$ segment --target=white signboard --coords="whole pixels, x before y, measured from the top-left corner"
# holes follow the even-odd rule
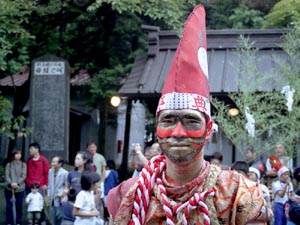
[[[65,63],[62,61],[56,61],[54,62],[48,61],[46,62],[35,62],[34,67],[34,74],[37,75],[64,75],[65,69]]]

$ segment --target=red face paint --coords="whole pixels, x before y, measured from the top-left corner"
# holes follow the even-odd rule
[[[157,128],[156,132],[157,134],[158,140],[164,153],[171,161],[176,162],[187,162],[194,159],[202,156],[202,150],[206,140],[209,138],[211,126],[211,122],[206,123],[206,118],[204,114],[199,111],[195,110],[187,109],[182,110],[166,110],[161,112],[157,119]]]
[[[200,112],[194,111],[181,110],[183,111],[172,111],[169,113],[164,113],[159,116],[157,123],[157,136],[161,138],[174,137],[183,137],[198,138],[203,136],[206,132],[206,121],[204,116]]]
[[[176,128],[164,129],[158,126],[156,132],[158,137],[162,138],[173,137],[186,137],[197,138],[201,137],[205,134],[206,128],[206,126],[202,126],[202,128],[198,130],[188,130],[184,128],[180,122],[174,127]]]

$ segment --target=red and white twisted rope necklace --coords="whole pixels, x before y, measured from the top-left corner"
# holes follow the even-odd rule
[[[203,215],[204,225],[210,225],[210,221],[208,209],[204,199],[208,196],[213,196],[215,193],[214,189],[202,192],[196,192],[190,199],[183,203],[180,203],[174,206],[172,211],[171,202],[172,200],[167,196],[166,189],[160,177],[165,168],[166,164],[165,156],[158,156],[151,159],[150,163],[144,167],[139,178],[133,205],[133,211],[131,219],[129,223],[131,225],[141,225],[145,223],[145,219],[148,208],[150,201],[150,197],[152,194],[154,185],[157,185],[161,194],[162,199],[161,200],[166,217],[166,225],[174,225],[174,216],[181,212],[182,212],[182,225],[188,225],[188,219],[190,211],[193,210],[198,209],[201,214]]]

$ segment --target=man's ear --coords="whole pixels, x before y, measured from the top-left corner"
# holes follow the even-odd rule
[[[207,130],[205,138],[206,141],[209,140],[212,130],[212,126],[213,124],[211,119],[209,119],[207,123]]]

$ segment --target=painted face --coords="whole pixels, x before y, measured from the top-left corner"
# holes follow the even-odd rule
[[[157,131],[158,140],[162,149],[164,153],[168,158],[174,162],[186,162],[191,160],[201,153],[205,143],[209,138],[212,125],[211,120],[207,125],[205,115],[199,111],[190,109],[185,109],[183,110],[165,110],[161,112],[158,116],[157,121]]]

